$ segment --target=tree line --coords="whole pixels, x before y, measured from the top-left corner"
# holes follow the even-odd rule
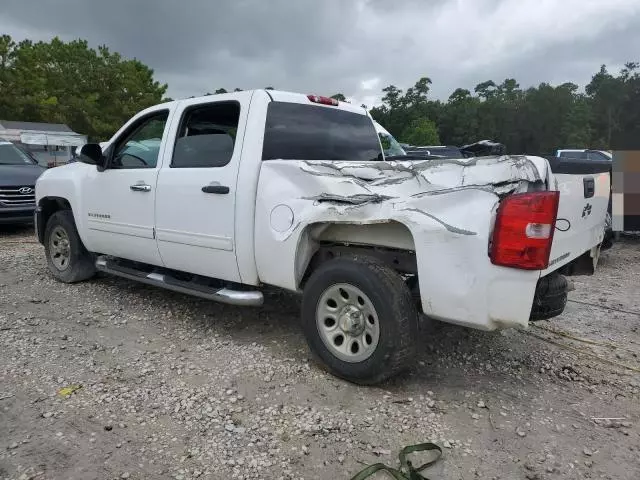
[[[422,78],[404,92],[393,85],[383,88],[383,105],[371,109],[372,116],[402,142],[418,145],[446,144],[459,146],[484,139],[494,140],[505,144],[509,153],[551,153],[555,149],[564,147],[604,149],[638,148],[640,128],[640,74],[637,63],[629,62],[617,73],[610,73],[604,64],[581,92],[577,84],[565,83],[555,86],[545,83],[523,90],[515,79],[506,79],[499,84],[491,80],[480,83],[471,91],[461,88],[455,89],[446,102],[428,98],[432,81],[427,77]]]
[[[504,143],[510,153],[547,153],[561,147],[616,149],[616,144],[633,142],[640,123],[640,72],[638,63],[630,62],[618,72],[610,73],[604,64],[582,91],[574,82],[554,86],[546,82],[523,90],[515,79],[506,79],[500,83],[490,80],[477,84],[473,91],[457,87],[445,102],[430,97],[431,78],[423,77],[405,91],[392,84],[382,89],[382,104],[370,109],[371,115],[400,141],[416,145],[462,145],[483,139]],[[0,119],[68,124],[75,131],[86,134],[93,140],[106,140],[126,121],[139,110],[166,100],[167,85],[154,80],[154,70],[135,59],[127,59],[103,46],[93,50],[84,39],[67,42],[55,38],[49,42],[15,41],[7,34],[0,37]],[[345,94],[337,93],[332,97],[346,102]],[[227,93],[226,89],[220,88],[206,95]]]

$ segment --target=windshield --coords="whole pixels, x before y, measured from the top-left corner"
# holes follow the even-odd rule
[[[0,144],[0,165],[33,165],[37,163],[26,153],[14,145],[10,143],[6,143],[4,144]]]

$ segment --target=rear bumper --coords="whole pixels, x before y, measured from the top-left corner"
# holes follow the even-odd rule
[[[511,328],[526,328],[529,322],[532,304],[535,294],[537,284],[540,278],[540,272],[501,267],[490,264],[488,257],[485,252],[484,257],[477,255],[468,255],[461,261],[454,257],[443,258],[448,263],[437,270],[440,274],[436,275],[425,268],[425,274],[418,274],[423,311],[427,316],[444,322],[487,331]],[[432,257],[431,261],[437,261],[440,257]]]
[[[27,207],[10,207],[0,206],[0,224],[18,224],[31,223],[34,219],[34,214],[35,206],[31,205],[33,206]]]
[[[529,322],[549,319],[562,314],[566,305],[569,291],[573,289],[573,284],[562,274],[554,272],[544,277],[535,278],[537,271],[524,271],[513,269],[500,269],[497,275],[485,282],[486,295],[478,295],[472,303],[471,298],[467,299],[460,298],[450,306],[452,312],[444,315],[422,310],[428,316],[447,323],[451,323],[482,330],[497,330],[509,328],[527,328]],[[432,300],[423,298],[423,304],[433,305]],[[481,282],[476,282],[476,290],[482,291]]]

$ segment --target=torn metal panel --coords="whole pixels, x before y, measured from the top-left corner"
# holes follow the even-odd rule
[[[305,199],[312,200],[319,202],[326,202],[339,204],[362,205],[369,203],[380,203],[386,200],[392,199],[394,197],[376,194],[359,194],[347,196],[330,194],[331,193],[325,193],[312,197],[305,197]]]
[[[404,184],[405,182],[415,180],[419,190],[428,191],[470,186],[488,186],[501,185],[523,181],[538,182],[546,180],[547,174],[546,160],[535,157],[523,156],[501,156],[499,157],[483,157],[463,159],[444,159],[417,161],[387,162],[318,162],[304,161],[302,170],[314,176],[331,176],[350,180],[363,187],[381,187]]]

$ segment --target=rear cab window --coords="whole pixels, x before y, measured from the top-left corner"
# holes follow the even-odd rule
[[[383,160],[379,137],[369,116],[332,107],[273,101],[268,106],[263,147],[263,160],[273,160],[277,159],[292,160],[370,161]]]

